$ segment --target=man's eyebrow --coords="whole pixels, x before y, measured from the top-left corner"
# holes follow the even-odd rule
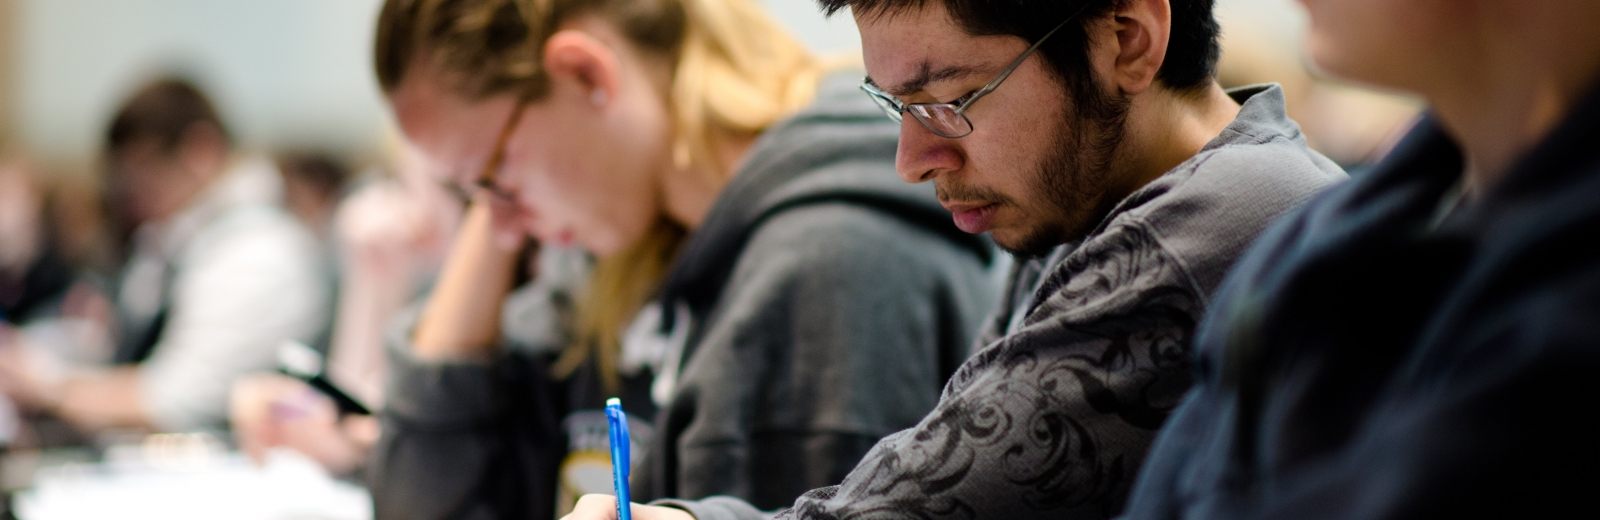
[[[966,65],[955,65],[947,66],[934,70],[928,62],[924,61],[919,68],[917,74],[908,80],[896,85],[885,88],[877,84],[875,80],[868,78],[867,82],[889,94],[898,97],[905,97],[923,90],[930,84],[968,76],[981,72],[980,68]]]

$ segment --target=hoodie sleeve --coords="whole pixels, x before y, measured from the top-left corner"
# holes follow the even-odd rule
[[[879,438],[912,425],[933,406],[944,380],[965,356],[988,292],[980,259],[943,238],[865,209],[841,204],[824,204],[786,212],[763,225],[747,245],[681,374],[680,385],[663,421],[669,450],[655,449],[666,461],[640,477],[660,479],[642,486],[641,498],[736,496],[768,508],[789,504],[800,492],[840,480]],[[979,293],[978,301],[956,302],[961,292]]]
[[[537,356],[507,351],[491,359],[444,362],[421,361],[410,354],[410,326],[398,327],[386,340],[390,371],[385,408],[381,412],[383,434],[370,456],[366,482],[373,495],[376,517],[399,519],[452,518],[534,518],[553,510],[554,485],[551,481],[563,452],[556,415],[549,401],[549,378],[537,377],[544,368]]]
[[[412,355],[414,347],[410,340],[421,309],[415,308],[398,318],[384,340],[389,362],[385,407],[380,412],[383,434],[371,453],[366,477],[378,518],[407,519],[458,518],[543,518],[555,510],[555,474],[567,447],[560,426],[561,382],[549,377],[547,352],[533,345],[556,340],[537,333],[550,327],[532,326],[533,331],[506,329],[507,338],[496,354],[482,359],[422,360]],[[550,309],[530,304],[539,294],[537,287],[512,293],[505,314],[531,323],[554,318]]]

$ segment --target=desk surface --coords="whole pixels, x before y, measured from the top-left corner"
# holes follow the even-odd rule
[[[14,513],[19,520],[54,520],[119,518],[280,520],[285,519],[361,520],[372,518],[370,497],[362,487],[330,477],[312,461],[287,450],[271,453],[265,466],[257,467],[237,453],[130,460],[107,457],[107,462],[73,463],[39,469],[32,486],[14,496]]]

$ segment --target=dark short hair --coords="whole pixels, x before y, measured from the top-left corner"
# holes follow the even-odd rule
[[[1067,17],[1081,11],[1077,18],[1041,46],[1040,51],[1058,75],[1076,92],[1081,88],[1092,88],[1092,76],[1086,52],[1087,37],[1085,28],[1088,20],[1106,14],[1127,0],[942,0],[953,21],[974,36],[1011,35],[1033,43]],[[1213,13],[1214,0],[1171,0],[1171,30],[1165,59],[1157,77],[1158,81],[1176,91],[1191,91],[1203,88],[1214,79],[1220,49],[1218,40],[1219,28]],[[932,0],[818,0],[823,11],[830,16],[847,6],[859,14],[888,16],[922,7]]]
[[[343,160],[331,153],[314,150],[295,150],[280,154],[276,160],[280,172],[285,179],[292,179],[312,188],[325,197],[337,197],[345,188],[351,177],[351,170]]]
[[[107,131],[105,149],[110,154],[115,154],[138,142],[153,142],[164,152],[173,152],[189,129],[200,123],[212,125],[226,140],[228,133],[212,103],[196,86],[186,80],[175,78],[166,78],[149,83],[132,94],[115,115]]]

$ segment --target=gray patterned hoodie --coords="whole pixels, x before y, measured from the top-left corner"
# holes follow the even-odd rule
[[[936,408],[914,427],[883,438],[839,485],[812,490],[776,516],[783,518],[903,517],[908,518],[1106,518],[1119,512],[1158,428],[1191,386],[1190,338],[1210,295],[1232,263],[1273,218],[1346,176],[1335,164],[1308,148],[1296,124],[1286,117],[1280,87],[1258,86],[1230,92],[1243,106],[1235,120],[1197,154],[1123,200],[1080,242],[1061,246],[1048,257],[1014,266],[1005,302],[988,326],[981,349],[951,377]],[[765,513],[732,498],[717,497],[697,502],[662,502],[688,510],[701,520],[763,517]]]

